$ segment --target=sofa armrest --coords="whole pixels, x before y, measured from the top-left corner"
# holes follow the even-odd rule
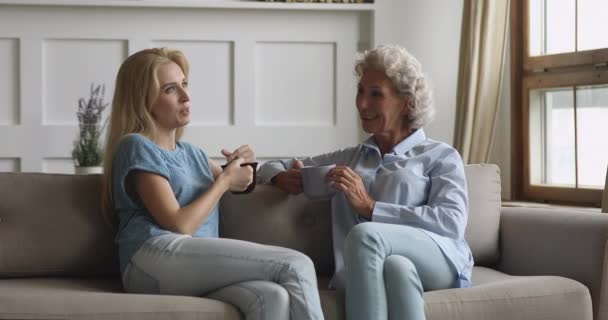
[[[608,215],[604,214],[579,211],[574,209],[507,208],[503,207],[501,211],[500,228],[500,236],[501,256],[498,269],[508,274],[517,275],[550,275],[561,276],[577,280],[589,288],[593,302],[595,319],[608,320],[608,268],[607,263]]]
[[[258,243],[285,247],[297,250],[306,254],[313,260],[318,274],[325,275],[333,275],[334,268],[331,232],[331,209],[329,201],[309,201],[303,194],[296,196],[290,195],[273,186],[259,184],[251,194],[236,194],[226,193],[220,201],[220,237],[250,241]]]

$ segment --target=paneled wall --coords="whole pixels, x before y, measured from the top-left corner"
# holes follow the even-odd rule
[[[192,107],[192,123],[188,126],[184,139],[202,147],[213,157],[220,157],[220,148],[234,148],[243,143],[252,144],[261,160],[281,157],[311,155],[355,144],[361,139],[354,102],[355,80],[352,68],[355,51],[369,47],[373,10],[337,10],[279,9],[190,6],[52,5],[17,5],[0,3],[0,171],[74,172],[70,155],[73,142],[77,135],[76,109],[79,97],[88,97],[91,82],[106,84],[106,101],[111,101],[115,76],[121,62],[130,54],[147,47],[164,46],[179,48],[189,57],[191,65],[190,84]]]

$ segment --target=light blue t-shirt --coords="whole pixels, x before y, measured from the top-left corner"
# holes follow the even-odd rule
[[[366,190],[376,202],[372,214],[372,222],[408,225],[419,228],[433,239],[458,272],[461,287],[469,287],[473,262],[472,253],[464,237],[468,216],[468,198],[466,180],[462,159],[456,150],[447,144],[426,138],[424,131],[419,129],[398,144],[383,157],[373,137],[357,146],[305,159],[301,159],[306,166],[336,164],[350,167],[361,177]],[[335,273],[331,284],[335,287],[344,287],[344,270],[343,253],[344,241],[349,231],[357,224],[365,221],[350,204],[344,193],[338,192],[332,199],[332,232],[335,263]],[[266,183],[277,174],[292,166],[293,160],[277,160],[266,163],[257,170],[259,183]]]
[[[157,174],[167,179],[180,206],[186,206],[210,188],[214,181],[208,162],[208,157],[200,148],[184,142],[177,142],[175,149],[171,151],[165,150],[143,135],[137,134],[129,134],[122,138],[117,148],[113,163],[112,174],[112,190],[114,211],[119,221],[119,227],[115,240],[119,249],[120,270],[123,272],[131,258],[144,242],[160,235],[172,233],[157,224],[136,193],[127,184],[127,177],[134,169]],[[207,219],[203,222],[192,236],[197,237],[218,237],[218,205],[216,204]]]

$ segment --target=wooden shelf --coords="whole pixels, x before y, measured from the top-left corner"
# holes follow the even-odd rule
[[[109,7],[140,7],[163,8],[198,8],[221,9],[246,9],[269,10],[305,10],[328,11],[374,11],[374,3],[357,4],[347,3],[297,3],[275,2],[266,2],[250,0],[0,0],[0,5],[33,6],[48,6]]]

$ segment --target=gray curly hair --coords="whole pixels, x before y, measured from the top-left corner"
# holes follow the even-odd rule
[[[408,115],[405,125],[409,128],[416,129],[424,126],[432,121],[435,111],[432,96],[432,91],[427,79],[422,71],[421,63],[405,49],[395,45],[381,45],[373,49],[357,54],[355,65],[355,72],[359,80],[366,69],[383,71],[395,86],[398,95],[412,101],[412,109]]]

